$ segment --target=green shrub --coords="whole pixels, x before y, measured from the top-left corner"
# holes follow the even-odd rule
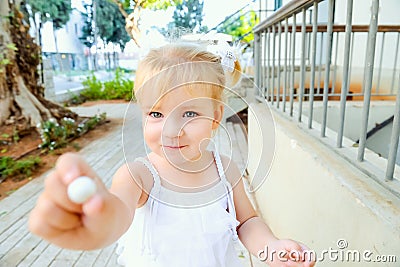
[[[82,83],[84,86],[84,90],[80,94],[83,99],[88,100],[104,100],[123,99],[128,101],[132,99],[133,93],[133,87],[134,83],[130,80],[123,77],[124,71],[118,68],[117,68],[115,72],[115,76],[113,80],[102,82],[96,78],[94,74],[90,76],[84,81]],[[76,99],[73,100],[76,101]]]
[[[104,98],[103,87],[102,82],[96,78],[96,76],[92,73],[86,80],[82,82],[83,87],[84,85],[84,90],[81,91],[80,94],[83,97],[88,100],[93,100],[102,99]]]
[[[12,158],[10,157],[5,156],[1,156],[0,159],[0,178],[4,178],[11,174],[11,166],[13,166],[14,162]]]
[[[2,180],[10,176],[18,176],[29,177],[34,169],[35,168],[40,165],[41,161],[40,157],[35,156],[31,156],[26,159],[16,160],[15,162],[13,158],[6,156],[2,157],[0,157],[0,180]]]
[[[78,125],[77,131],[78,135],[81,135],[91,130],[97,125],[102,122],[105,121],[106,117],[106,113],[101,113],[103,114],[96,114],[95,116],[88,119]]]
[[[73,119],[69,118],[64,118],[58,123],[55,119],[51,119],[47,121],[41,123],[38,127],[41,131],[41,135],[42,143],[38,146],[41,148],[52,150],[66,146],[70,139],[81,135],[92,129],[97,125],[102,122],[106,120],[106,113],[103,113],[87,119],[78,125]]]
[[[41,123],[40,127],[41,129],[41,136],[42,142],[39,146],[39,148],[48,148],[51,150],[53,150],[60,147],[64,147],[67,143],[67,136],[68,136],[66,128],[62,125],[60,125],[55,119],[51,119]],[[75,125],[75,121],[71,119],[69,120],[72,120]],[[60,122],[64,122],[65,117],[64,119]]]

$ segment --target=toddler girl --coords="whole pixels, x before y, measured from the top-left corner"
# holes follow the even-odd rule
[[[125,164],[115,173],[110,190],[106,188],[94,171],[81,157],[75,154],[66,154],[60,157],[55,168],[47,178],[45,188],[30,216],[29,225],[32,232],[61,247],[70,249],[89,250],[101,248],[118,241],[119,263],[128,266],[209,267],[226,266],[230,267],[241,266],[241,262],[234,248],[234,243],[238,238],[252,254],[256,255],[267,247],[269,251],[287,251],[278,257],[266,259],[269,266],[314,266],[308,259],[289,257],[289,252],[300,251],[306,248],[293,240],[278,240],[265,223],[258,217],[245,192],[240,171],[229,158],[208,149],[211,138],[222,120],[224,108],[222,96],[226,81],[232,84],[238,80],[240,66],[234,56],[228,54],[231,64],[224,69],[221,57],[192,44],[171,44],[151,51],[138,65],[135,82],[135,95],[143,114],[143,130],[145,142],[151,151],[147,156]],[[97,186],[97,192],[83,204],[74,203],[68,198],[67,185],[80,176],[92,177]]]

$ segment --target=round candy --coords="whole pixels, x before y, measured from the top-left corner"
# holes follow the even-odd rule
[[[70,184],[69,184],[67,193],[70,200],[75,203],[80,204],[84,203],[85,202],[95,194],[97,188],[95,183],[93,179],[90,178],[85,176],[82,176],[77,178]]]

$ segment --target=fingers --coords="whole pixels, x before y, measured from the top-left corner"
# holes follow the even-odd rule
[[[303,253],[303,257],[304,265],[306,267],[312,267],[314,266],[316,261],[314,253]],[[298,242],[303,252],[306,251],[310,252],[310,248],[304,244],[300,242]]]
[[[70,212],[77,213],[82,211],[81,205],[71,202],[67,194],[67,185],[63,183],[62,179],[62,175],[55,170],[49,174],[46,178],[45,183],[45,189],[43,193],[46,200],[52,202],[59,207],[64,209]],[[45,205],[44,201],[37,204],[40,205]]]
[[[42,194],[39,198],[36,206],[32,211],[30,215],[29,223],[29,227],[32,232],[38,235],[43,237],[50,238],[60,233],[61,232],[77,228],[77,227],[81,226],[81,218],[80,214],[76,213],[72,213],[67,211],[63,208],[59,207],[55,202],[49,200],[46,195]]]
[[[272,265],[276,263],[280,266],[293,267],[311,267],[315,265],[315,259],[308,253],[309,249],[307,246],[299,242],[294,241],[289,239],[283,240],[278,240],[280,251],[286,252],[279,256],[279,258],[275,258],[276,262],[274,261]]]
[[[290,239],[286,239],[284,240],[280,240],[282,241],[284,246],[287,251],[295,250],[300,251],[302,251],[302,248],[299,243]]]
[[[109,197],[108,191],[102,182],[97,176],[96,174],[83,158],[76,154],[68,153],[61,156],[58,160],[55,169],[54,177],[49,177],[48,184],[49,188],[56,188],[60,191],[56,193],[51,192],[52,198],[59,206],[71,212],[77,212],[81,213],[81,224],[86,228],[95,228],[95,226],[99,224],[99,217],[104,208],[105,199]],[[86,176],[94,180],[96,184],[96,193],[84,203],[80,204],[74,203],[69,199],[67,191],[68,186],[77,178],[81,176]]]
[[[93,177],[101,192],[105,193],[105,187],[87,163],[77,154],[68,153],[59,157],[53,171],[49,173],[45,181],[45,187],[43,192],[39,198],[36,205],[30,215],[29,222],[29,226],[32,232],[47,239],[64,231],[68,231],[78,227],[82,226],[84,212],[88,212],[88,215],[93,214],[101,210],[102,205],[102,201],[98,199],[91,202],[90,200],[82,205],[74,203],[69,199],[67,192],[68,185],[76,178],[83,175]]]
[[[59,177],[56,177],[65,185],[69,185],[77,178],[81,176],[86,176],[94,180],[97,189],[96,194],[100,194],[104,195],[104,193],[108,192],[104,184],[101,180],[93,170],[80,155],[71,153],[67,153],[59,157],[56,164],[55,171]],[[67,196],[67,192],[65,189],[63,196]]]
[[[60,177],[63,183],[66,185],[70,184],[73,180],[80,176],[86,176],[90,177],[94,179],[97,178],[97,175],[80,155],[72,153],[67,153],[59,157],[56,164],[55,169],[57,173],[62,174]]]

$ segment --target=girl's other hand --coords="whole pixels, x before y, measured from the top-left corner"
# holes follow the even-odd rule
[[[267,264],[272,267],[279,267],[311,267],[315,265],[315,259],[313,258],[315,255],[309,253],[309,248],[303,244],[289,239],[283,239],[274,241],[269,244],[268,249],[265,253],[268,253],[266,261]]]
[[[105,215],[112,213],[105,203],[107,203],[107,199],[112,197],[104,185],[87,163],[77,154],[68,153],[59,157],[54,169],[46,178],[44,190],[39,197],[36,205],[31,212],[29,219],[29,227],[31,232],[54,244],[64,248],[77,249],[95,249],[102,240],[101,234],[107,222]],[[81,204],[74,203],[69,198],[67,192],[68,185],[81,176],[87,176],[93,179],[97,187],[96,193],[85,202]]]

